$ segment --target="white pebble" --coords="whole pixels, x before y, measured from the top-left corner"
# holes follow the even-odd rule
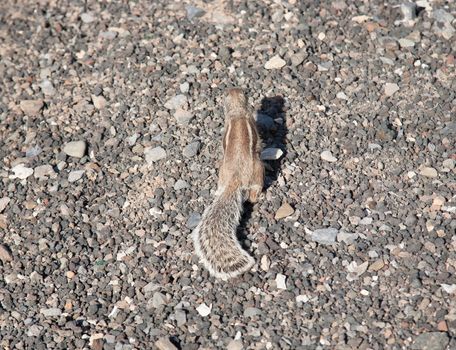
[[[262,151],[261,156],[260,155],[261,160],[276,160],[280,159],[283,154],[283,151],[279,148],[267,148]]]
[[[399,86],[397,84],[393,83],[386,83],[384,87],[384,91],[386,96],[390,97],[391,96],[399,90]]]
[[[32,168],[29,168],[25,167],[25,165],[21,163],[15,166],[11,169],[14,173],[15,174],[11,177],[14,179],[14,178],[25,179],[32,175],[34,171]]]
[[[85,154],[87,146],[85,141],[71,141],[64,145],[63,152],[68,155],[74,157],[78,158],[82,158]]]
[[[75,182],[82,178],[83,174],[84,174],[85,170],[74,170],[76,171],[71,171],[68,177],[68,180],[70,183]]]
[[[177,109],[181,107],[185,104],[187,103],[187,97],[184,95],[180,94],[173,97],[166,102],[164,106],[168,109]]]
[[[201,303],[196,309],[199,314],[203,317],[205,317],[209,315],[211,311],[212,307],[212,305],[211,303],[208,307],[205,303]]]
[[[96,109],[100,110],[104,108],[105,107],[107,102],[105,98],[101,95],[97,96],[95,95],[93,95],[91,96],[93,104],[94,105]]]
[[[446,284],[441,284],[443,290],[448,293],[451,294],[452,294],[456,293],[456,284],[450,284],[452,285]]]
[[[159,146],[153,148],[149,147],[145,147],[144,151],[146,162],[150,165],[155,162],[159,160],[164,159],[167,155],[166,150]]]
[[[343,92],[338,92],[336,95],[337,98],[345,100],[348,100],[348,96]]]
[[[362,219],[361,219],[359,223],[359,225],[371,225],[373,221],[374,220],[370,217],[366,217]]]
[[[40,312],[42,314],[46,317],[56,317],[61,315],[62,313],[60,309],[58,308],[51,308],[47,309],[41,309]]]
[[[455,161],[453,159],[449,158],[443,161],[443,166],[446,168],[451,170],[454,169],[455,165]]]
[[[286,276],[280,273],[279,272],[276,276],[276,279],[275,279],[277,286],[278,289],[286,290],[287,289],[286,284]]]
[[[189,83],[187,82],[183,82],[185,83],[180,84],[180,91],[184,94],[188,92],[189,90]]]
[[[48,164],[47,165],[43,165],[39,166],[34,169],[34,174],[35,178],[42,179],[46,179],[55,175],[55,172],[52,166]]]
[[[297,296],[296,297],[296,302],[300,302],[305,303],[309,301],[310,300],[308,296],[304,295],[299,295]]]
[[[286,63],[280,56],[276,55],[266,62],[264,68],[268,70],[275,69],[279,69],[286,65]]]
[[[56,91],[52,83],[52,82],[47,79],[45,79],[40,83],[40,87],[43,93],[50,96],[54,95]]]
[[[367,270],[368,266],[368,261],[365,262],[359,265],[354,261],[352,261],[347,267],[347,269],[349,273],[347,277],[347,281],[352,281],[356,279],[360,276]]]
[[[420,175],[431,178],[434,178],[438,176],[437,170],[431,167],[425,167],[421,169],[420,174]]]
[[[265,255],[263,255],[261,259],[261,261],[260,266],[262,270],[267,272],[269,270],[270,264],[270,259]]]
[[[330,162],[336,162],[337,160],[337,158],[333,156],[331,152],[329,151],[323,151],[320,156],[322,160],[324,160]]]
[[[226,349],[229,350],[242,350],[243,348],[243,344],[241,340],[231,340],[228,344]]]
[[[409,178],[410,179],[411,179],[416,176],[416,173],[412,171],[409,171],[407,174],[407,175]]]
[[[84,23],[91,23],[96,20],[96,18],[92,13],[88,12],[87,13],[83,13],[80,15],[81,19]]]

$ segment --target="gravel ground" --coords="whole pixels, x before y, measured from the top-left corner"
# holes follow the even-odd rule
[[[416,0],[418,7],[398,1],[246,1],[105,1],[9,0],[0,3],[0,346],[5,349],[380,349],[456,349],[456,156],[455,1]],[[229,282],[216,281],[198,264],[189,235],[215,192],[223,119],[220,102],[224,88],[233,86],[245,87],[257,112],[264,144],[268,148],[266,164],[266,188],[258,205],[248,206],[239,235],[257,263],[251,272]]]

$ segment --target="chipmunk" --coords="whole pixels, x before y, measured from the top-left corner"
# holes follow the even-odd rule
[[[195,250],[205,268],[214,276],[225,280],[239,275],[250,269],[254,263],[254,259],[245,251],[241,247],[236,236],[236,229],[239,224],[243,208],[243,202],[247,199],[253,203],[257,201],[263,188],[264,176],[264,167],[260,157],[261,143],[253,114],[248,105],[247,98],[241,89],[235,88],[226,91],[224,104],[225,128],[222,145],[223,149],[223,158],[220,165],[218,185],[214,201],[203,213],[201,221],[192,234]]]

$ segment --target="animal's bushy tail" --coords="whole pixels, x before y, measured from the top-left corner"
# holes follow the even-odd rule
[[[243,203],[241,189],[234,191],[225,191],[216,196],[212,204],[204,211],[201,221],[192,234],[195,250],[201,262],[208,271],[215,277],[225,279],[231,278],[241,274],[250,269],[254,263],[254,259],[244,250],[243,250],[236,237],[236,230],[241,218]]]

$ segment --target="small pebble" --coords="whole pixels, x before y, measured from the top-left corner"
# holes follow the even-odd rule
[[[152,300],[152,305],[154,308],[158,308],[161,306],[166,304],[166,298],[163,294],[159,292],[155,292],[153,295]]]
[[[40,87],[43,93],[48,96],[52,96],[55,95],[56,91],[52,83],[52,82],[47,79],[45,79],[40,83]]]
[[[456,294],[456,284],[441,284],[442,289],[449,294]]]
[[[432,11],[432,17],[437,21],[441,23],[450,23],[453,21],[454,17],[453,15],[445,10],[440,8],[441,9],[436,9]]]
[[[344,100],[348,100],[348,96],[343,92],[338,92],[336,95],[337,98]]]
[[[335,10],[342,11],[346,9],[347,7],[347,5],[345,1],[341,0],[336,0],[331,3],[331,5]]]
[[[126,138],[126,140],[129,146],[131,147],[135,145],[137,140],[140,135],[137,133],[135,133],[131,136]]]
[[[268,60],[264,66],[265,69],[270,70],[275,69],[279,69],[285,66],[286,65],[286,61],[281,58],[280,56],[276,55],[277,56],[273,56],[270,60]]]
[[[244,317],[252,317],[263,314],[261,313],[263,312],[259,309],[254,307],[247,307],[244,311]]]
[[[262,270],[266,272],[269,271],[270,263],[271,263],[269,257],[268,259],[267,255],[263,255],[260,262],[260,266]]]
[[[286,290],[287,289],[286,284],[286,276],[280,273],[279,272],[276,276],[276,280],[275,278],[276,284],[278,289]]]
[[[20,102],[20,107],[21,109],[26,115],[33,116],[37,115],[39,111],[43,108],[44,104],[42,100],[24,100]]]
[[[444,160],[442,164],[444,167],[450,170],[453,170],[455,167],[455,160],[454,160],[450,158],[445,160]]]
[[[431,167],[423,167],[420,172],[420,175],[431,178],[436,178],[438,175],[437,170]]]
[[[300,65],[308,55],[307,54],[306,52],[299,52],[291,56],[291,60],[292,66],[296,66],[295,67]]]
[[[29,329],[27,331],[27,336],[32,337],[38,337],[43,329],[43,327],[38,325],[31,325]]]
[[[359,236],[357,233],[348,233],[343,231],[339,231],[337,234],[337,241],[340,242],[344,242],[349,245],[354,243]]]
[[[261,157],[260,155],[261,160],[276,160],[280,159],[283,154],[283,151],[279,148],[265,148],[261,153]]]
[[[188,158],[191,158],[197,155],[200,148],[200,142],[198,141],[194,141],[196,142],[193,142],[184,147],[183,151],[183,155]]]
[[[448,332],[448,325],[446,321],[444,320],[440,321],[437,325],[437,330],[441,332]]]
[[[63,152],[69,156],[75,157],[77,158],[81,158],[85,155],[87,147],[87,145],[85,141],[73,141],[69,142],[64,145]]]
[[[245,347],[243,347],[243,342],[240,340],[231,340],[228,344],[226,349],[229,350],[241,350]]]
[[[403,15],[403,20],[405,21],[409,21],[413,20],[417,17],[416,13],[417,11],[416,4],[412,2],[406,2],[400,5],[400,7],[401,11]]]
[[[381,270],[385,265],[383,259],[379,259],[377,260],[369,266],[369,271],[373,271],[375,272]]]
[[[14,173],[13,178],[25,179],[32,175],[34,171],[32,168],[28,168],[23,164],[18,164],[11,169]]]
[[[400,41],[399,42],[400,46],[406,48],[413,47],[415,46],[415,42],[406,38],[402,38],[398,40]]]
[[[177,180],[174,186],[174,190],[178,191],[182,189],[190,187],[190,185],[185,181],[180,179],[178,180]]]
[[[205,303],[201,303],[196,309],[199,314],[203,317],[209,316],[208,315],[211,313],[212,305],[211,303],[208,307]]]
[[[336,162],[337,160],[337,158],[333,156],[331,152],[329,151],[323,151],[320,156],[322,160],[329,162]]]
[[[47,309],[41,309],[40,312],[42,314],[46,317],[57,317],[61,315],[62,313],[60,309],[58,308],[51,308]]]
[[[194,6],[188,5],[184,8],[186,8],[187,15],[187,19],[191,20],[191,19],[203,16],[205,13],[205,11],[201,9]]]
[[[176,322],[178,327],[181,327],[187,323],[187,321],[186,312],[182,310],[176,310],[175,315]]]
[[[81,179],[85,172],[85,170],[75,170],[70,172],[68,177],[68,181],[71,183],[78,181],[80,179]]]
[[[35,147],[31,147],[26,150],[26,157],[28,158],[32,158],[40,154],[42,151],[41,147],[37,146],[33,146]]]
[[[194,228],[198,225],[201,220],[201,215],[198,213],[192,213],[189,217],[187,221],[186,225],[189,229],[193,229]]]
[[[368,261],[365,261],[365,262],[358,265],[356,261],[352,261],[347,267],[347,271],[350,273],[346,276],[348,281],[353,281],[357,279],[367,270],[368,266]]]
[[[183,105],[187,103],[187,98],[184,94],[180,94],[173,97],[166,102],[164,106],[168,109],[172,109],[176,110],[183,106]]]
[[[180,91],[184,94],[188,92],[189,91],[189,87],[190,87],[188,82],[183,82],[185,83],[180,84],[179,89],[180,87]]]
[[[370,217],[366,217],[364,218],[359,221],[359,225],[371,225],[373,221],[374,220]]]
[[[34,170],[34,177],[38,179],[48,179],[48,177],[51,177],[55,175],[55,172],[52,166],[50,165],[43,165],[36,167]]]
[[[5,208],[6,208],[10,201],[10,198],[8,197],[3,197],[1,198],[0,199],[0,213],[2,213]]]
[[[281,207],[277,210],[275,215],[275,219],[278,220],[285,218],[292,215],[294,213],[294,209],[286,202],[284,202]]]
[[[80,16],[82,21],[87,24],[90,23],[94,22],[96,19],[96,18],[92,13],[88,12],[89,13],[82,13]]]
[[[296,298],[296,302],[305,303],[309,301],[310,300],[308,296],[306,295],[297,295]]]
[[[165,158],[166,158],[167,155],[166,150],[159,146],[154,148],[150,147],[146,147],[144,150],[145,158],[148,165],[151,165],[156,162]]]
[[[398,91],[399,91],[399,87],[397,84],[393,83],[386,83],[384,87],[384,89],[385,95],[389,97],[393,95]]]
[[[334,228],[326,228],[322,229],[318,229],[313,231],[311,235],[312,242],[313,241],[314,241],[323,245],[330,245],[336,243],[336,239],[338,234],[338,230]]]
[[[94,105],[96,109],[100,110],[106,107],[106,103],[107,103],[106,99],[101,95],[95,96],[97,95],[93,95],[91,96],[93,104]]]
[[[102,31],[104,32],[100,32],[99,37],[106,40],[112,40],[116,38],[118,34],[117,32],[113,31]]]
[[[0,244],[0,260],[4,262],[9,262],[13,260],[13,256],[9,247],[3,244]]]
[[[179,109],[176,110],[174,114],[174,117],[179,125],[182,126],[187,126],[193,118],[193,114],[191,112],[179,108]]]
[[[353,21],[357,23],[363,23],[367,21],[372,18],[372,17],[364,15],[359,15],[361,16],[356,16],[351,19]]]

